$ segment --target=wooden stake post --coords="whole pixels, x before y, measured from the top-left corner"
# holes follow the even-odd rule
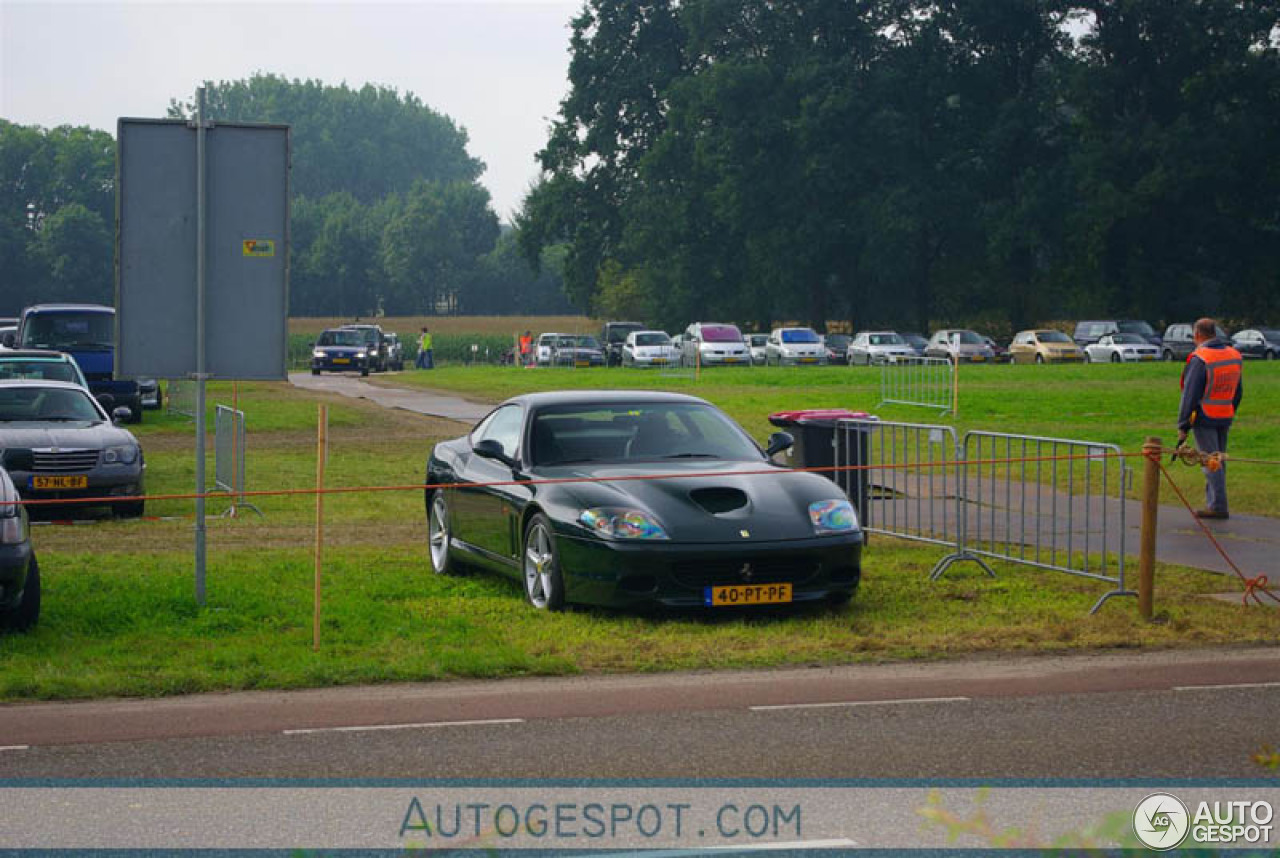
[[[314,607],[313,630],[313,650],[318,652],[320,644],[323,538],[323,512],[324,498],[323,491],[327,453],[327,406],[321,403],[318,408],[316,483],[316,508],[314,558]]]
[[[1140,614],[1143,619],[1151,620],[1153,614],[1154,566],[1155,561],[1160,471],[1159,458],[1163,450],[1161,439],[1149,436],[1143,445],[1144,471],[1142,494],[1142,518],[1140,542],[1138,596]]]

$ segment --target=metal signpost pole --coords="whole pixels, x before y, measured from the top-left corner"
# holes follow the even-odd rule
[[[195,307],[196,347],[196,418],[196,455],[195,476],[196,488],[195,529],[195,593],[197,605],[205,606],[206,543],[205,503],[206,459],[205,455],[206,433],[206,378],[205,317],[206,231],[205,143],[206,129],[204,114],[205,89],[201,86],[197,91],[196,136],[196,216],[197,224],[196,247],[196,303]]]

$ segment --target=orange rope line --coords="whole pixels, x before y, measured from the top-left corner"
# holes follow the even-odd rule
[[[1155,460],[1166,480],[1204,534],[1210,541],[1224,560],[1235,573],[1243,584],[1245,588],[1242,599],[1243,604],[1248,605],[1251,598],[1259,604],[1263,604],[1259,592],[1280,605],[1280,597],[1268,589],[1269,580],[1265,574],[1250,578],[1244,574],[1224,549],[1213,533],[1199,517],[1195,516],[1192,506],[1165,466],[1160,460],[1160,452],[1154,452]]]

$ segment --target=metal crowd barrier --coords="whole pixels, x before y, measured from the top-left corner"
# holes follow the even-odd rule
[[[184,380],[170,379],[167,383],[167,398],[166,408],[169,413],[182,415],[194,419],[195,413],[195,385]]]
[[[215,415],[215,487],[228,492],[232,498],[232,504],[226,514],[234,517],[238,508],[245,507],[263,515],[262,511],[254,504],[246,501],[244,496],[246,483],[245,466],[247,448],[244,412],[217,404]]]
[[[950,426],[853,419],[839,421],[834,441],[836,467],[860,467],[864,470],[836,470],[836,479],[858,509],[864,531],[951,547],[951,552],[937,563],[930,577],[935,581],[953,564],[970,559],[994,577],[988,558],[1080,576],[1114,585],[1093,605],[1092,614],[1114,595],[1137,595],[1125,585],[1126,494],[1133,473],[1116,445],[971,430],[960,442]]]
[[[961,455],[965,461],[962,500],[963,538],[955,553],[940,561],[931,576],[936,579],[953,563],[972,559],[991,572],[982,558],[992,558],[1108,582],[1115,586],[1096,602],[1091,613],[1113,596],[1137,594],[1125,587],[1126,492],[1133,475],[1118,446],[1065,439],[976,431],[965,433]]]
[[[836,478],[858,511],[864,531],[896,536],[900,538],[943,545],[957,545],[960,537],[960,524],[956,502],[960,489],[957,436],[953,427],[845,418],[837,423],[835,465],[866,469],[836,471]]]
[[[900,356],[881,364],[880,382],[881,390],[881,404],[890,403],[940,409],[945,413],[953,408],[953,368],[951,362],[944,358],[916,356]]]

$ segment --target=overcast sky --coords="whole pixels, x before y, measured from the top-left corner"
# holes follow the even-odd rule
[[[0,1],[0,117],[20,124],[87,125],[114,133],[118,116],[163,117],[171,97],[189,98],[201,80],[237,80],[261,71],[357,87],[371,82],[413,92],[434,109],[449,116],[469,132],[469,151],[488,165],[480,180],[491,192],[496,212],[506,221],[537,172],[534,159],[566,88],[570,20],[581,6],[580,0],[456,0],[452,2],[373,3],[115,2],[72,3]]]

